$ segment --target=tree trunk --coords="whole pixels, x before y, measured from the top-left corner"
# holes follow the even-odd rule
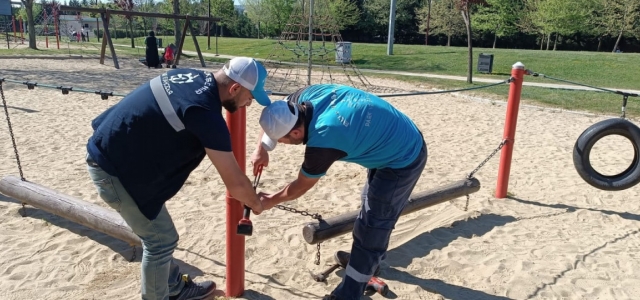
[[[36,50],[37,50],[36,39],[35,24],[33,14],[33,1],[28,1],[25,5],[25,7],[27,15],[28,24],[29,44],[29,48]]]
[[[547,37],[546,51],[547,50],[549,50],[550,45],[551,33],[549,33]]]
[[[175,46],[180,44],[181,36],[181,32],[180,19],[174,19],[174,36],[175,42],[174,41]],[[179,15],[180,13],[180,1],[178,0],[173,0],[173,11],[174,15]]]
[[[540,43],[540,50],[543,50],[544,46],[545,39],[545,35],[543,34],[541,34]]]
[[[597,52],[599,52],[601,48],[602,41],[602,37],[598,37],[598,41]]]
[[[625,29],[621,29],[615,44],[613,49],[612,53],[615,53],[616,49],[618,49],[619,43],[623,34],[624,30]]]
[[[556,34],[555,36],[553,48],[553,51],[556,51],[557,42],[558,40],[559,34]]]
[[[135,48],[134,35],[133,29],[133,25],[131,20],[129,20],[129,28],[131,35],[131,47],[134,48]]]
[[[472,50],[472,39],[471,22],[470,18],[469,5],[467,1],[465,6],[461,12],[466,26],[468,45],[468,66],[467,79],[467,83],[471,84],[472,82],[473,57]]]
[[[496,47],[497,38],[497,34],[498,33],[494,34],[493,49],[497,48]]]
[[[450,46],[451,37],[450,33],[448,36],[447,34],[447,46]]]

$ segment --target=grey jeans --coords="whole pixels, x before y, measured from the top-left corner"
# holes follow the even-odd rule
[[[118,178],[110,175],[100,168],[94,160],[87,154],[86,159],[88,172],[101,198],[106,203],[120,214],[136,235],[141,238],[143,246],[143,253],[141,267],[141,289],[142,299],[149,300],[168,300],[170,296],[177,295],[182,289],[184,285],[178,265],[174,261],[172,255],[178,241],[178,234],[171,218],[165,206],[163,206],[158,216],[153,220],[147,219],[140,211],[136,203],[125,189]]]

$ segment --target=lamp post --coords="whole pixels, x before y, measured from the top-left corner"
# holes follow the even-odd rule
[[[208,2],[208,14],[209,20],[207,20],[207,50],[211,50],[210,43],[210,28],[211,8],[211,0],[207,0]]]

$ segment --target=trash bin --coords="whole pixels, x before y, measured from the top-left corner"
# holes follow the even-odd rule
[[[481,53],[479,56],[478,62],[477,71],[481,73],[492,73],[492,67],[494,54],[489,54]]]
[[[336,63],[349,63],[351,60],[351,55],[352,43],[350,42],[336,42],[336,56],[335,54]]]
[[[161,38],[157,38],[157,44],[159,48],[163,48],[163,44],[161,43],[163,43],[163,39]]]

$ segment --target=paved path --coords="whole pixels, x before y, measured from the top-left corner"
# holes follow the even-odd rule
[[[467,80],[466,76],[461,76],[445,75],[425,73],[383,70],[367,69],[358,68],[364,73],[384,74],[408,76],[454,80],[465,81]],[[525,77],[524,86],[533,86],[558,89],[578,90],[597,91],[602,91],[595,89],[582,86],[567,84],[542,83],[538,82],[527,82]],[[506,75],[503,80],[499,79],[476,77],[472,78],[474,82],[491,83],[498,83],[508,78]],[[235,56],[220,54],[217,57],[215,54],[202,52],[203,56],[230,59]],[[640,90],[635,90],[611,88],[605,87],[606,89],[626,92],[640,95]],[[184,53],[190,55],[197,56],[197,52],[183,50]],[[296,63],[290,63],[288,64],[296,65]],[[305,64],[300,64],[303,66],[308,66]],[[342,67],[333,67],[337,69]],[[264,59],[256,59],[260,61]]]

